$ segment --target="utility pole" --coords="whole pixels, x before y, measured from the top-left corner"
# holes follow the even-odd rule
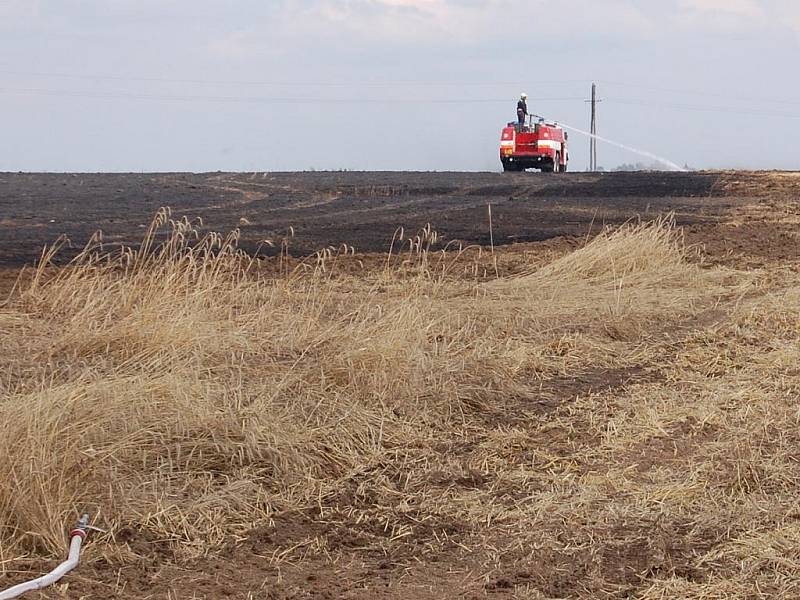
[[[596,111],[597,97],[596,93],[597,89],[596,83],[593,83],[591,90],[591,108],[590,131],[592,135],[590,138],[590,158],[589,171],[594,173],[597,169],[597,141],[595,136],[597,132],[596,125]]]

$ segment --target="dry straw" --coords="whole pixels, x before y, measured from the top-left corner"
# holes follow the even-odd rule
[[[283,257],[280,277],[263,276],[259,262],[237,250],[237,236],[201,235],[193,224],[161,212],[139,248],[108,252],[96,238],[70,266],[52,271],[47,254],[29,283],[0,314],[0,569],[12,569],[63,552],[63,524],[88,508],[113,532],[88,549],[124,566],[137,559],[114,535],[123,529],[170,544],[178,561],[215,550],[284,515],[308,514],[341,527],[376,527],[373,547],[387,553],[402,547],[419,559],[432,555],[469,557],[475,585],[489,584],[515,565],[537,565],[517,597],[585,596],[659,598],[792,597],[800,570],[794,515],[800,475],[795,457],[799,300],[795,277],[706,268],[690,255],[669,220],[605,231],[581,249],[521,275],[484,282],[464,278],[466,251],[434,252],[438,235],[429,227],[410,239],[399,231],[383,269],[355,277],[335,270],[353,254],[349,249],[323,251],[293,271]],[[329,553],[323,539],[302,538],[275,549],[273,564]]]

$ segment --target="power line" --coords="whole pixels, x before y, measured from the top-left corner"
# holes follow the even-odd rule
[[[745,108],[735,107],[676,103],[662,102],[655,102],[647,100],[637,99],[606,98],[607,101],[623,105],[642,106],[652,108],[659,108],[699,112],[721,113],[760,117],[772,117],[794,119],[800,119],[800,114],[794,114],[772,111],[762,111]]]
[[[191,84],[206,85],[245,85],[249,86],[302,87],[352,87],[356,86],[369,87],[408,87],[412,86],[427,87],[478,87],[523,86],[532,82],[514,81],[470,81],[466,82],[435,80],[437,81],[413,80],[378,81],[368,80],[358,80],[327,82],[297,81],[232,80],[222,80],[158,77],[127,76],[102,74],[81,74],[58,72],[39,72],[8,70],[0,69],[0,74],[33,77],[59,78],[98,81],[128,81],[158,83]],[[585,83],[581,80],[552,80],[548,81],[533,81],[534,85],[560,85]]]
[[[241,103],[290,104],[481,104],[508,103],[508,98],[462,99],[450,99],[420,98],[412,99],[390,98],[341,98],[229,96],[182,94],[150,94],[114,91],[110,92],[39,88],[23,88],[1,87],[0,93],[11,94],[34,94],[38,95],[108,99],[176,100],[181,101],[228,102]],[[582,101],[583,97],[539,97],[532,100],[541,101]]]
[[[537,85],[583,85],[587,81],[574,79],[561,80],[521,81],[477,81],[411,80],[377,81],[371,80],[327,81],[226,80],[140,76],[14,70],[0,69],[0,74],[6,75],[100,81],[140,82],[174,84],[211,85],[223,86],[228,85],[290,87],[325,87],[336,88],[363,87],[386,88],[404,87],[453,88],[520,86]],[[682,94],[694,97],[700,96],[722,98],[737,101],[792,105],[800,106],[800,99],[795,100],[749,96],[735,96],[708,91],[665,87],[638,83],[607,80],[596,80],[606,85],[646,90],[662,93]]]
[[[606,85],[654,91],[662,93],[681,94],[689,95],[693,97],[700,96],[719,98],[724,98],[730,100],[745,102],[758,102],[774,104],[796,105],[800,107],[800,100],[793,100],[747,96],[736,96],[729,94],[725,94],[700,90],[692,90],[671,88],[641,84],[620,82],[616,81],[599,80]]]
[[[504,104],[509,102],[507,98],[324,98],[317,97],[246,96],[224,95],[181,94],[159,94],[117,91],[78,90],[70,89],[10,87],[0,87],[0,94],[33,95],[98,99],[141,100],[157,100],[191,102],[273,104],[382,105],[451,105]],[[775,111],[766,111],[740,107],[667,102],[633,98],[605,97],[605,101],[623,105],[638,106],[686,111],[734,114],[758,117],[769,117],[793,119],[800,119],[800,115]],[[543,96],[529,99],[538,102],[585,102],[585,98],[580,96]]]

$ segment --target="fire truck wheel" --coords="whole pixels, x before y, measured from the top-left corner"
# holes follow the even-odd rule
[[[556,153],[554,161],[554,167],[553,172],[556,173],[560,173],[562,172],[562,168],[560,163],[561,161],[561,155],[560,153]]]

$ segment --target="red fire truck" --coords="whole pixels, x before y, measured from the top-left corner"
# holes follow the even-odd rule
[[[541,119],[534,123],[531,116],[528,124],[520,125],[515,122],[509,123],[502,131],[500,143],[500,157],[504,171],[523,171],[529,168],[535,168],[548,173],[562,173],[567,171],[569,156],[567,146],[568,134],[556,123],[548,123]]]

